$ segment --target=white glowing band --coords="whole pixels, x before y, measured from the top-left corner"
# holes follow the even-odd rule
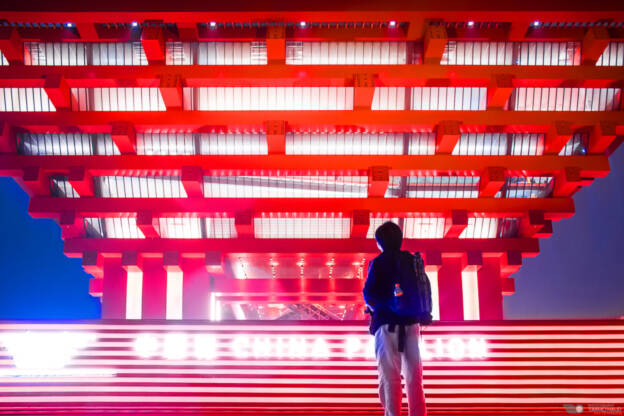
[[[287,336],[237,335],[230,339],[218,342],[215,334],[194,334],[170,333],[166,334],[140,334],[134,342],[134,349],[141,358],[187,359],[210,360],[222,357],[234,357],[240,359],[268,358],[277,359],[328,359],[332,356],[344,356],[349,359],[358,358],[374,359],[375,355],[374,350],[374,339],[371,337],[364,341],[361,337],[347,336],[337,342],[331,342],[320,336],[315,337],[299,335]],[[482,338],[469,337],[465,338],[451,337],[420,340],[419,347],[420,354],[423,360],[448,359],[456,360],[469,359],[487,359],[488,351],[486,341]]]
[[[84,332],[73,332],[43,331],[39,332],[28,331],[24,332],[9,332],[1,334],[0,343],[12,357],[15,366],[18,371],[15,375],[32,374],[44,375],[57,373],[70,363],[79,350],[85,348],[96,340],[95,334]]]
[[[137,335],[132,342],[133,349],[139,357],[149,359],[185,360],[192,359],[207,361],[227,357],[234,357],[238,359],[274,359],[292,360],[303,359],[324,360],[336,357],[344,357],[348,359],[374,359],[374,337],[362,337],[348,334],[341,339],[310,335],[294,335],[290,336],[238,334],[230,338],[217,340],[217,334],[205,333],[196,333],[172,332],[161,334],[142,333]],[[96,341],[96,334],[85,332],[34,331],[4,333],[0,334],[0,344],[12,357],[17,371],[14,375],[55,375],[68,374],[63,369],[70,364],[72,359],[78,352]],[[486,341],[482,338],[471,337],[429,338],[420,340],[419,347],[420,354],[423,360],[444,360],[483,359],[487,358],[488,352]]]

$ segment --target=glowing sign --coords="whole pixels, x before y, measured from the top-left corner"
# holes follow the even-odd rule
[[[64,369],[80,349],[84,349],[96,340],[96,334],[87,332],[47,331],[27,331],[23,332],[7,332],[1,334],[0,343],[12,357],[16,370],[3,370],[0,375],[17,376],[79,375],[111,375],[112,371],[69,371]]]
[[[219,358],[232,357],[239,359],[257,359],[261,358],[284,359],[328,359],[334,356],[351,359],[358,358],[374,359],[374,339],[370,337],[347,336],[338,340],[331,340],[318,336],[264,336],[239,334],[228,340],[219,341],[215,334],[198,334],[168,333],[166,334],[141,334],[135,339],[134,348],[139,356],[145,358],[186,359],[210,360]],[[422,360],[447,359],[457,360],[468,359],[483,359],[487,357],[487,344],[483,338],[467,337],[450,337],[421,340],[419,346]]]
[[[299,359],[326,360],[334,358],[359,359],[374,360],[374,339],[370,336],[347,335],[339,337],[330,337],[318,335],[276,335],[238,334],[231,337],[209,333],[196,333],[171,332],[167,333],[141,333],[131,337],[131,345],[137,356],[146,359],[185,360],[191,359],[205,361],[224,359],[254,359],[295,360]],[[78,352],[97,341],[97,334],[84,332],[51,331],[27,332],[9,332],[0,334],[0,343],[12,357],[17,371],[14,375],[73,375],[64,370]],[[422,360],[449,359],[453,360],[474,359],[483,359],[487,357],[487,346],[484,339],[473,337],[455,337],[423,338],[419,344]]]

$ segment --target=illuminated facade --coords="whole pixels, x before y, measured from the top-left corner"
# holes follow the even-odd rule
[[[573,193],[609,172],[608,155],[618,147],[624,130],[622,95],[624,56],[624,11],[616,10],[549,11],[517,9],[505,11],[427,10],[398,2],[385,9],[338,10],[328,3],[315,11],[291,6],[278,10],[245,11],[243,7],[211,12],[103,12],[5,11],[0,26],[0,109],[1,115],[0,174],[13,177],[31,194],[30,215],[56,219],[61,226],[67,256],[81,257],[85,270],[93,274],[91,293],[102,298],[103,319],[363,319],[361,291],[369,260],[378,252],[372,234],[383,221],[392,220],[403,226],[406,249],[423,251],[433,287],[436,320],[502,320],[502,297],[514,293],[513,275],[525,258],[539,254],[539,239],[552,235],[552,222],[574,215]]]

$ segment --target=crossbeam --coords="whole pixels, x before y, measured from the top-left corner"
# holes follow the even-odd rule
[[[464,176],[480,176],[489,166],[505,166],[507,176],[523,176],[557,174],[567,167],[578,166],[582,177],[587,178],[605,177],[610,171],[608,157],[600,155],[574,156],[561,157],[556,155],[534,156],[484,156],[418,155],[260,155],[252,157],[245,155],[195,155],[173,156],[164,155],[78,156],[48,156],[0,155],[0,176],[23,176],[23,167],[38,166],[43,172],[67,174],[73,167],[82,166],[91,176],[153,176],[157,171],[159,175],[181,176],[182,167],[193,166],[201,169],[204,174],[224,176],[251,175],[274,176],[280,174],[326,175],[335,172],[342,175],[346,172],[359,175],[367,175],[371,166],[387,166],[391,176],[408,176],[439,173]]]
[[[127,251],[159,255],[168,251],[177,251],[183,256],[203,255],[207,252],[259,254],[284,253],[315,253],[332,254],[345,253],[363,255],[375,255],[379,253],[374,239],[213,239],[110,239],[77,238],[65,240],[64,251],[69,257],[80,257],[86,252],[96,252],[105,255],[119,255],[123,252]],[[427,252],[438,252],[461,255],[470,252],[480,252],[486,255],[498,255],[509,252],[520,253],[527,258],[539,254],[539,243],[537,239],[529,238],[499,238],[497,239],[404,239],[402,246],[404,250]]]
[[[108,87],[160,87],[162,78],[181,76],[184,87],[251,87],[266,86],[271,87],[284,86],[293,87],[316,86],[354,86],[354,67],[350,65],[288,65],[280,64],[265,66],[252,65],[244,66],[219,66],[201,65],[177,66],[155,64],[147,66],[91,66],[88,71],[82,66],[57,67],[53,66],[0,66],[0,87],[44,87],[45,77],[62,76],[69,88]],[[376,74],[374,86],[407,86],[482,87],[488,87],[493,78],[503,73],[511,78],[511,87],[620,87],[624,85],[624,73],[617,67],[573,66],[454,66],[425,64],[421,65],[357,65],[357,72]]]
[[[301,212],[320,213],[327,212],[351,214],[356,209],[402,217],[420,214],[426,216],[449,216],[452,210],[466,210],[470,215],[483,214],[489,217],[520,217],[530,210],[543,210],[546,219],[557,220],[570,217],[574,214],[574,203],[572,198],[532,198],[528,199],[482,198],[313,198],[98,198],[59,198],[42,196],[30,198],[29,213],[34,217],[58,217],[62,211],[74,211],[78,216],[89,217],[123,217],[134,216],[141,211],[150,211],[154,217],[181,217],[190,214],[198,216],[212,216],[216,214],[224,214],[233,215],[238,212],[271,213],[297,213]]]
[[[169,110],[165,112],[74,112],[70,111],[29,113],[11,112],[2,114],[4,121],[10,126],[23,128],[33,132],[62,132],[71,129],[88,133],[111,133],[111,122],[123,122],[133,124],[138,132],[150,129],[170,129],[181,131],[227,131],[233,129],[264,131],[266,120],[284,120],[291,131],[370,131],[396,132],[431,131],[444,120],[461,120],[460,131],[465,132],[483,132],[487,131],[545,133],[550,129],[554,120],[569,122],[572,129],[592,127],[600,122],[615,123],[617,135],[624,135],[624,125],[621,111],[590,112],[507,111],[499,110],[471,111],[374,111],[370,110],[348,111],[264,111],[195,111]]]

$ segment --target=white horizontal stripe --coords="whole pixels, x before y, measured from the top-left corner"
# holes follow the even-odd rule
[[[167,386],[163,387],[141,386],[65,386],[0,386],[0,393],[50,393],[103,392],[146,393],[150,392],[159,393],[239,393],[245,395],[255,393],[261,393],[269,395],[282,394],[326,394],[330,393],[351,394],[369,394],[377,396],[377,387],[364,388],[336,387],[323,388],[315,387],[252,387],[248,386],[238,387],[193,387],[187,386],[179,387]],[[480,386],[474,386],[474,388],[425,388],[425,393],[436,394],[489,394],[493,395],[500,394],[592,394],[621,394],[624,398],[624,388],[590,388],[586,387],[576,388],[555,388],[548,386],[541,388],[534,387],[528,388],[484,388]],[[303,402],[307,398],[302,398]]]
[[[226,375],[300,375],[328,377],[339,376],[377,377],[377,370],[364,368],[355,370],[335,369],[282,369],[264,368],[266,369],[245,368],[223,369],[201,368],[160,368],[156,369],[144,368],[117,368],[113,370],[118,374],[176,374]],[[516,376],[539,376],[543,375],[552,376],[593,376],[597,375],[624,376],[624,369],[616,370],[601,369],[597,370],[580,370],[576,369],[522,370],[511,369],[505,371],[505,375]],[[500,376],[500,370],[463,369],[461,376]],[[449,370],[433,370],[424,368],[424,376],[449,376]],[[111,368],[92,368],[100,372],[109,371]]]
[[[623,403],[621,398],[597,396],[567,396],[541,397],[482,397],[470,398],[436,397],[427,399],[427,403],[479,403],[563,403],[567,402],[580,403]],[[156,396],[79,396],[80,401],[85,403],[96,402],[119,402],[123,403],[150,402],[164,403],[169,402],[182,403],[186,402],[221,403],[228,403],[237,402],[236,398],[230,396],[224,397],[196,396],[169,396],[160,395]],[[286,397],[259,397],[247,398],[242,403],[317,403],[322,404],[326,406],[316,406],[315,409],[324,408],[336,408],[328,404],[328,397],[306,397],[304,401],[299,397]],[[21,397],[2,397],[5,403],[17,403],[26,401],[30,403],[61,402],[76,402],[76,396],[23,396]],[[349,403],[364,404],[378,404],[379,399],[375,397],[356,397],[352,398],[338,397],[332,397],[331,402],[335,404],[345,404]]]
[[[560,351],[550,352],[494,352],[490,350],[494,347],[490,344],[490,349],[487,353],[487,359],[496,358],[510,358],[510,357],[531,359],[552,357],[583,358],[601,357],[624,358],[624,351],[620,352],[602,352],[598,351],[594,352],[564,352]],[[82,350],[74,356],[85,358],[90,357],[95,358],[105,356],[118,356],[123,357],[130,356],[133,361],[139,355],[133,350],[122,351],[112,350]],[[335,347],[340,351],[336,352],[331,352],[326,356],[333,359],[337,358],[350,361],[357,360],[374,360],[374,356],[362,353],[347,353],[342,351],[343,345]],[[216,354],[221,357],[216,360],[207,360],[212,362],[235,357],[231,350],[221,353]],[[2,361],[11,360],[10,354],[0,353],[0,364],[7,364]],[[427,346],[427,350],[435,350],[435,345]],[[292,360],[292,358],[286,357],[279,361]],[[469,357],[465,359],[475,360],[477,359]],[[439,358],[434,358],[433,361],[439,360]],[[199,359],[192,361],[203,361]],[[189,358],[193,355],[189,353]]]
[[[290,385],[305,384],[340,385],[360,385],[378,387],[376,373],[368,378],[346,378],[340,379],[330,378],[335,374],[329,373],[323,373],[328,376],[324,378],[266,378],[208,377],[103,377],[96,378],[56,377],[23,377],[15,378],[11,377],[5,378],[0,377],[0,384],[9,382],[20,384],[49,382],[56,383],[74,383],[78,381],[82,383],[176,383],[192,384],[193,383],[214,384],[286,384]],[[624,378],[618,379],[563,379],[559,378],[543,379],[532,379],[528,378],[518,379],[480,379],[476,378],[466,379],[429,379],[425,377],[423,385],[462,385],[483,384],[514,385],[540,384],[553,385],[592,385],[590,384],[624,386]]]
[[[246,360],[215,360],[208,362],[196,360],[145,359],[121,360],[93,359],[73,359],[71,362],[73,366],[96,365],[111,365],[115,366],[128,365],[143,365],[173,367],[183,365],[192,365],[199,366],[204,365],[208,367],[219,366],[264,367],[269,366],[296,367],[311,367],[315,366],[332,367],[338,366],[343,367],[373,367],[377,365],[373,360],[359,361],[336,360],[318,361],[292,360],[288,359],[267,361],[254,359]],[[449,367],[456,369],[460,367],[471,367],[478,366],[493,367],[508,366],[537,367],[550,366],[557,367],[568,366],[572,367],[579,366],[601,367],[606,366],[624,366],[624,361],[589,361],[585,360],[571,361],[509,361],[501,360],[497,361],[479,360],[472,361],[464,360],[457,361],[453,360],[441,361],[424,361],[422,366]]]
[[[30,330],[38,329],[47,330],[107,330],[140,331],[152,330],[169,331],[179,331],[183,330],[194,331],[221,332],[246,332],[253,333],[269,331],[282,332],[336,332],[343,334],[351,332],[368,334],[368,326],[364,323],[360,325],[316,325],[303,322],[299,325],[249,325],[232,322],[225,324],[205,325],[165,324],[136,324],[130,323],[124,324],[52,324],[16,324],[12,323],[0,324],[0,331],[17,329]],[[589,336],[601,331],[615,331],[619,335],[624,336],[624,323],[615,325],[577,325],[571,326],[546,324],[539,326],[504,326],[471,324],[455,326],[435,325],[421,328],[423,333],[429,333],[441,331],[455,334],[463,332],[490,332],[494,331],[507,332],[525,331],[546,332],[568,331],[583,332],[583,336]],[[525,338],[529,335],[521,335]]]

